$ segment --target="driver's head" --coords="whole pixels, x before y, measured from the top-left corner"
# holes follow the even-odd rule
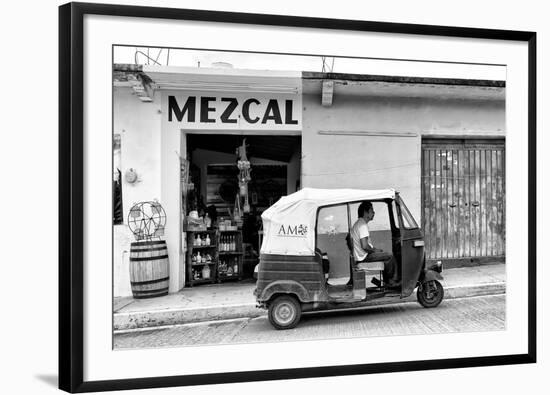
[[[374,212],[372,204],[370,201],[364,201],[359,205],[358,210],[358,217],[366,219],[368,221],[372,220],[374,217]]]

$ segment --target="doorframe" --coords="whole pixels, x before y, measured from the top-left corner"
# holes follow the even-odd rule
[[[303,179],[303,160],[302,156],[303,148],[302,130],[293,131],[281,130],[238,130],[216,129],[188,129],[180,128],[178,134],[180,141],[179,140],[180,153],[179,151],[180,160],[188,160],[191,165],[191,159],[188,155],[188,136],[196,134],[221,135],[240,135],[244,137],[249,136],[270,136],[274,137],[281,136],[300,136],[299,169],[298,181],[300,182],[300,186],[303,187],[302,181]],[[183,202],[182,197],[181,166],[179,170],[180,174],[177,200],[179,204],[178,216],[179,220],[179,244],[178,248],[179,252],[178,268],[179,290],[185,288],[187,272],[186,252],[184,251],[183,240],[183,223],[182,206]],[[288,181],[288,170],[287,171],[287,183]],[[288,162],[286,165],[288,169]]]

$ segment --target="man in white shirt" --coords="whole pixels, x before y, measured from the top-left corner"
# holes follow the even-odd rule
[[[390,287],[396,287],[400,285],[398,281],[398,272],[395,260],[392,254],[376,248],[372,244],[369,237],[370,233],[367,225],[374,217],[375,213],[371,202],[365,201],[359,205],[358,212],[358,219],[353,226],[350,232],[352,242],[353,252],[355,263],[380,261],[384,261],[384,283]]]

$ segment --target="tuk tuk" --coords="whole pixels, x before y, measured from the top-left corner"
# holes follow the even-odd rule
[[[438,306],[443,299],[444,291],[440,281],[442,268],[440,262],[427,267],[425,258],[423,233],[398,193],[394,190],[321,189],[305,188],[279,200],[262,214],[264,239],[261,246],[256,285],[254,293],[259,308],[267,309],[270,323],[277,329],[289,329],[295,327],[300,320],[302,312],[320,311],[367,306],[372,303],[407,298],[416,288],[418,303],[429,308]],[[393,254],[401,280],[399,285],[390,288],[383,280],[384,262],[355,262],[353,250],[349,243],[352,226],[357,219],[357,208],[364,200],[372,203],[376,215],[369,223],[369,239],[375,246]],[[366,280],[372,276],[371,282]]]

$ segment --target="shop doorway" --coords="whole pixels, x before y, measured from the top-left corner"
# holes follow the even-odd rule
[[[504,261],[505,249],[505,148],[504,139],[483,140],[479,139],[424,139],[422,143],[422,197],[423,205],[422,226],[425,232],[426,250],[426,258],[430,260],[444,260],[449,264],[480,263],[484,261]]]
[[[261,214],[281,197],[297,191],[300,187],[301,161],[301,136],[275,136],[212,134],[195,134],[187,133],[186,138],[187,157],[189,161],[189,178],[193,188],[187,200],[187,212],[197,210],[215,217],[216,221],[233,221],[242,234],[243,268],[243,278],[252,278],[254,268],[258,261],[262,237],[262,229]],[[247,184],[246,203],[240,189],[239,178],[238,157],[244,144],[247,158],[250,163],[250,180]],[[235,211],[241,211],[241,221],[235,222]]]

